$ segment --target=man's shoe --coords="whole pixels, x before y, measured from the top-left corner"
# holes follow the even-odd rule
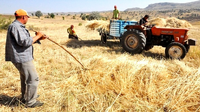
[[[20,103],[25,104],[26,102],[24,98],[21,98],[19,99]],[[37,95],[37,99],[39,96],[41,95]]]
[[[43,106],[44,103],[40,102],[41,101],[36,101],[33,105],[29,106],[26,106],[26,108],[33,108]]]
[[[25,104],[26,103],[25,99],[20,99],[20,103]]]

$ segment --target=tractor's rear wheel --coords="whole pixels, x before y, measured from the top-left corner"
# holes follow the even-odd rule
[[[121,43],[124,50],[130,53],[135,54],[140,53],[144,50],[146,43],[146,38],[144,34],[142,32],[138,31],[129,30],[125,32],[122,36],[122,38]]]
[[[167,46],[165,50],[165,54],[167,58],[176,59],[183,59],[186,55],[187,51],[184,45],[176,42],[172,42],[174,43],[171,43]]]

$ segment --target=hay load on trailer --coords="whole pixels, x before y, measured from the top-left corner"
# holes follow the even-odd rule
[[[181,20],[174,17],[163,19],[165,18],[161,18],[157,17],[159,18],[155,18],[149,21],[149,25],[154,25],[158,27],[174,28],[189,28],[193,26],[189,23],[189,22],[185,20]]]
[[[86,23],[86,28],[91,30],[95,30],[102,29],[106,31],[109,31],[109,25],[110,25],[109,21],[98,20],[94,20],[92,21],[88,21],[87,25]]]

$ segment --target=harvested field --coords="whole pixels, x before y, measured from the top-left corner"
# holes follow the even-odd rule
[[[54,19],[40,18],[42,19],[30,18],[26,26],[28,29],[31,25],[40,30],[46,34],[73,54],[87,69],[82,69],[79,63],[78,63],[68,54],[58,46],[46,39],[41,41],[42,45],[34,44],[34,63],[38,73],[40,81],[38,89],[39,100],[45,103],[44,106],[32,109],[28,108],[25,108],[21,105],[18,106],[13,103],[20,95],[20,79],[18,71],[11,62],[5,62],[5,51],[6,31],[0,32],[0,83],[0,112],[196,112],[200,111],[200,101],[199,97],[200,93],[200,69],[199,65],[200,61],[200,40],[199,36],[200,26],[200,22],[191,23],[195,28],[191,28],[189,32],[189,37],[195,38],[197,41],[197,46],[192,46],[186,56],[183,60],[174,60],[166,59],[164,55],[165,49],[162,47],[156,46],[152,49],[136,55],[132,55],[126,52],[124,52],[119,41],[115,40],[106,42],[108,44],[101,44],[99,33],[94,30],[88,30],[86,21],[70,19],[62,20],[62,17],[58,17]],[[75,27],[77,34],[82,40],[80,41],[68,39],[67,29],[72,23]],[[34,32],[30,31],[31,35],[34,36]],[[80,23],[84,24],[81,26],[77,25]],[[99,28],[98,24],[93,26]]]

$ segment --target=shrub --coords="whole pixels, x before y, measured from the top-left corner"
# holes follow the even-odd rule
[[[75,15],[74,17],[73,15],[72,19],[76,19]]]
[[[103,17],[97,12],[92,12],[92,13],[88,15],[88,18],[87,16],[85,17],[89,20],[99,20]]]
[[[108,18],[107,17],[103,17],[100,19],[104,20],[108,20]]]
[[[7,19],[0,16],[0,30],[4,30],[8,29],[8,27],[12,22],[11,18]]]
[[[81,13],[80,17],[81,17],[86,14]]]
[[[82,23],[77,24],[80,26],[82,26]]]
[[[46,15],[45,18],[50,18],[50,16],[48,15]]]
[[[81,16],[81,18],[82,20],[86,20],[86,14],[85,14]]]

